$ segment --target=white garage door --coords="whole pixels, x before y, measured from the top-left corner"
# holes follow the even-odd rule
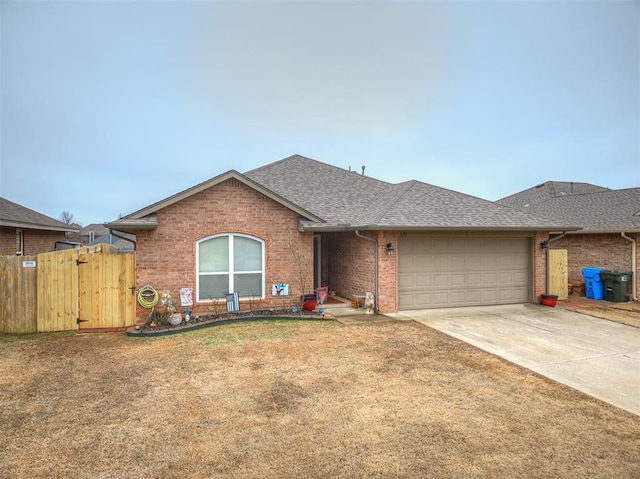
[[[480,305],[488,305],[522,303],[530,301],[531,281],[530,238],[520,237],[489,237],[427,236],[410,233],[401,233],[398,247],[399,263],[399,310]]]

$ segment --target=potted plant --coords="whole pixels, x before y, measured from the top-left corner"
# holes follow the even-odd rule
[[[304,294],[302,298],[302,306],[304,310],[311,311],[315,310],[315,309],[317,305],[317,299],[315,294]]]

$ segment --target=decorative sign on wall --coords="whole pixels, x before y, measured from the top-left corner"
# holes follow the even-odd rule
[[[23,268],[35,268],[36,266],[36,261],[23,261],[22,264]]]
[[[326,304],[327,300],[328,292],[328,287],[320,287],[316,289],[316,300],[318,305]]]
[[[193,304],[193,288],[181,288],[180,290],[180,294],[181,306],[192,306]]]
[[[272,285],[272,295],[275,296],[288,296],[288,291],[289,287],[288,284],[276,284]]]

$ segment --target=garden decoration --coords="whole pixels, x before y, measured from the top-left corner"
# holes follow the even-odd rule
[[[374,297],[373,293],[369,292],[368,291],[365,295],[364,306],[366,309],[365,314],[373,314],[374,305],[375,305]]]

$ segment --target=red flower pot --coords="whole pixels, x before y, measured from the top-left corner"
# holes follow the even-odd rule
[[[546,306],[555,307],[557,303],[557,300],[558,296],[556,295],[549,295],[543,294],[541,297],[541,304]]]

